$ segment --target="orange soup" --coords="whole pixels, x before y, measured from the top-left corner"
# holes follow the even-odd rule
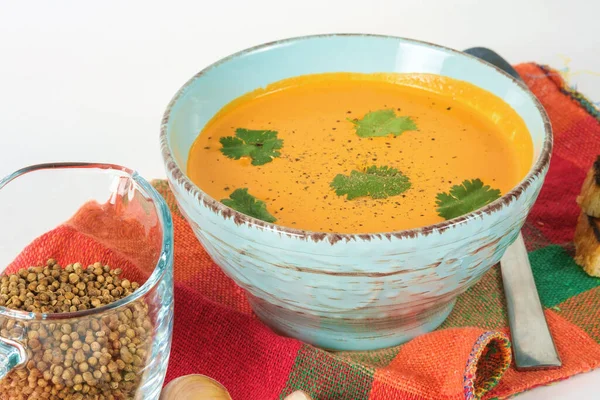
[[[281,81],[242,96],[223,108],[204,128],[190,150],[187,172],[192,181],[210,196],[241,212],[284,226],[315,231],[347,233],[389,232],[434,224],[483,206],[509,191],[526,175],[531,166],[533,155],[532,141],[523,121],[511,107],[493,94],[468,83],[437,75],[421,74],[383,74],[329,73],[302,76]]]

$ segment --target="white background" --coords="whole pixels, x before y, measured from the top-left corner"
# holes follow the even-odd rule
[[[473,46],[487,46],[497,51],[513,63],[532,61],[549,64],[560,69],[568,67],[570,81],[594,101],[600,101],[600,64],[600,35],[595,27],[600,15],[600,2],[591,0],[418,1],[388,0],[218,1],[175,2],[171,1],[0,1],[0,177],[27,164],[50,161],[75,160],[112,162],[135,168],[147,178],[164,177],[158,145],[158,129],[163,110],[173,94],[188,78],[207,65],[231,53],[253,45],[286,37],[318,33],[347,32],[379,33],[415,38],[461,49]],[[600,371],[526,393],[519,399],[597,399],[600,395]]]

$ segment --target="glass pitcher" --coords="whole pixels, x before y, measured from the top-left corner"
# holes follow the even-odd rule
[[[173,318],[173,236],[170,212],[165,202],[152,186],[135,172],[117,165],[81,163],[57,163],[31,166],[15,172],[0,181],[0,283],[0,399],[158,399],[166,371],[171,342]],[[85,271],[103,276],[82,283],[73,275],[73,285],[45,284],[62,268],[75,273]],[[64,308],[61,312],[46,313],[28,298],[30,292],[51,302],[60,300]],[[92,300],[92,307],[83,306],[78,295],[112,296],[117,294],[115,302]],[[94,288],[107,279],[112,283],[103,287],[106,293]],[[120,298],[124,287],[133,292]],[[29,310],[15,309],[27,302]]]

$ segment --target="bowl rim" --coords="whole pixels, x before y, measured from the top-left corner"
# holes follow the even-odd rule
[[[169,103],[163,115],[160,131],[160,142],[163,159],[167,173],[199,202],[226,219],[232,218],[237,225],[246,225],[316,242],[326,240],[333,244],[339,241],[371,240],[384,237],[390,239],[394,237],[398,239],[426,236],[435,232],[440,233],[448,229],[485,215],[490,215],[508,205],[521,196],[526,190],[543,172],[549,165],[553,143],[553,137],[551,125],[548,115],[540,102],[524,83],[494,65],[469,54],[443,46],[424,41],[388,35],[352,33],[335,33],[299,36],[265,43],[236,52],[217,61],[204,68],[192,77],[178,90]],[[496,200],[483,207],[464,215],[434,224],[425,226],[402,230],[384,232],[352,233],[321,232],[288,227],[263,221],[241,213],[226,206],[206,193],[188,178],[174,159],[170,148],[167,131],[171,113],[175,105],[193,82],[211,70],[235,58],[256,52],[266,51],[279,46],[314,39],[323,39],[331,37],[366,37],[376,39],[390,39],[436,49],[480,63],[509,79],[512,83],[521,88],[536,108],[542,119],[545,136],[540,154],[525,177],[508,192]]]
[[[152,200],[157,217],[162,230],[160,253],[157,257],[155,266],[147,280],[136,290],[127,296],[108,304],[85,310],[51,313],[31,312],[12,309],[0,305],[0,316],[29,321],[45,321],[66,320],[97,315],[102,315],[133,303],[143,297],[162,282],[165,275],[172,269],[173,249],[173,227],[171,214],[165,201],[155,188],[136,171],[117,164],[90,162],[55,162],[30,165],[15,171],[0,180],[0,190],[21,176],[39,171],[58,169],[88,169],[121,171],[139,186],[143,194]]]

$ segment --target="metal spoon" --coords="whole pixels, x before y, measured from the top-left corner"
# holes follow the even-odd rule
[[[535,284],[522,235],[519,233],[517,240],[507,249],[501,260],[501,271],[507,306],[516,368],[520,370],[558,368],[562,365],[550,332],[547,323]]]
[[[518,370],[546,369],[562,367],[562,364],[551,335],[536,287],[526,249],[521,232],[515,242],[508,247],[500,262],[509,320],[515,365]],[[515,69],[505,60],[496,53],[486,48],[476,47],[463,51],[490,63],[503,70],[518,80],[522,81]]]

